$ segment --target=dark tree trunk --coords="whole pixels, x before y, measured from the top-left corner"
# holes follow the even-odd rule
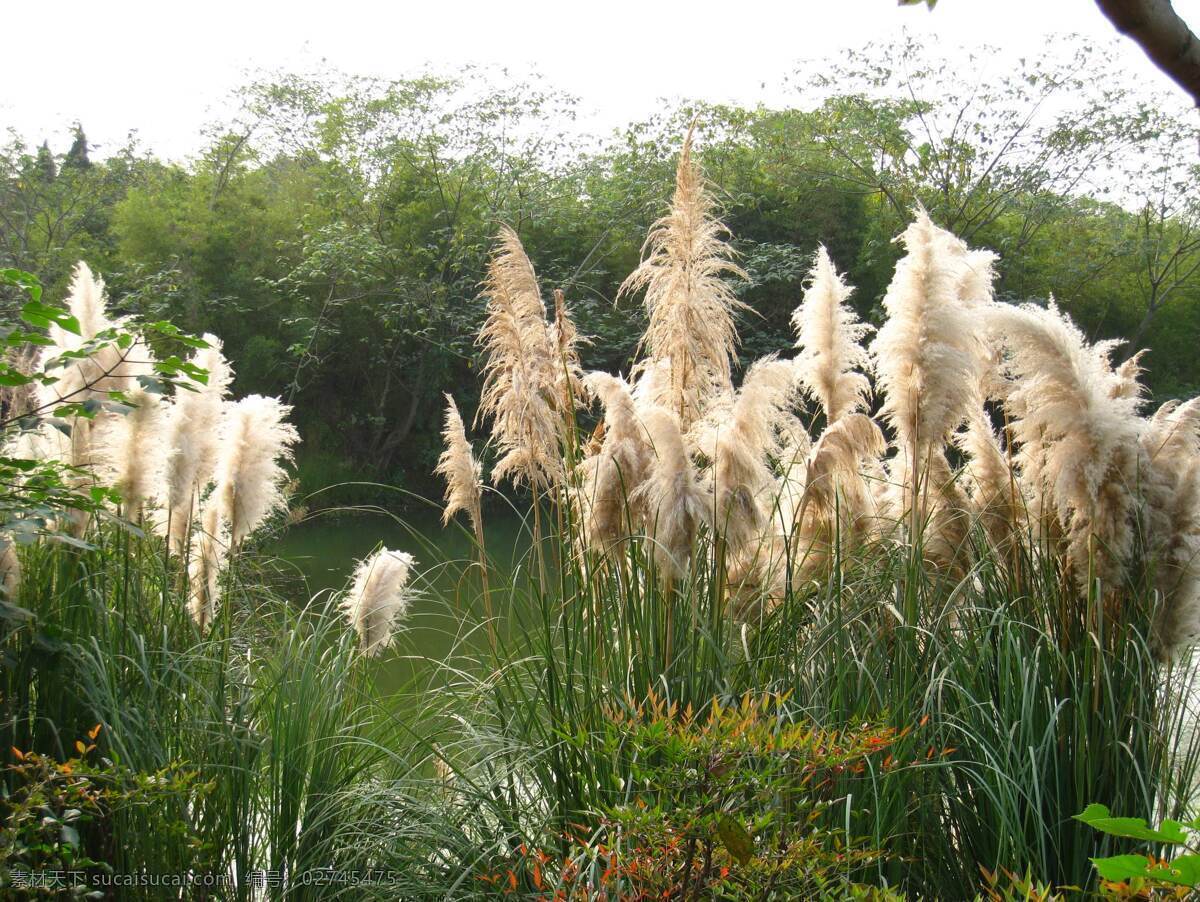
[[[1170,0],[1097,0],[1097,5],[1119,32],[1138,43],[1151,61],[1188,93],[1196,104],[1200,107],[1200,41],[1174,10]]]

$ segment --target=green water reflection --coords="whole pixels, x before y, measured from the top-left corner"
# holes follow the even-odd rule
[[[443,529],[436,512],[396,515],[380,512],[358,512],[313,516],[289,529],[268,551],[277,558],[285,575],[284,590],[296,604],[326,604],[347,587],[356,562],[382,546],[411,553],[418,563],[411,584],[411,603],[392,648],[379,659],[379,688],[389,690],[436,679],[431,661],[442,661],[454,653],[474,653],[486,648],[486,635],[480,626],[483,612],[475,547],[469,533],[453,524]],[[529,544],[527,531],[515,513],[502,510],[485,517],[485,541],[492,564],[491,578],[497,614],[503,615],[503,593],[496,591],[516,568],[524,566]]]

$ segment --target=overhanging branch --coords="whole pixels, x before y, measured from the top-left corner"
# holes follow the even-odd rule
[[[1097,5],[1119,32],[1135,41],[1155,65],[1170,77],[1192,97],[1194,103],[1200,106],[1200,41],[1174,10],[1170,0],[1097,0]]]

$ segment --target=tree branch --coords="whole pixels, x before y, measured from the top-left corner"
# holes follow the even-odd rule
[[[1191,96],[1195,104],[1200,106],[1200,41],[1174,10],[1170,0],[1096,0],[1097,5],[1119,32],[1135,41],[1155,65],[1170,77]]]

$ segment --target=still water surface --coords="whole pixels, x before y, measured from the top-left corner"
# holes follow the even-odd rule
[[[443,529],[436,512],[395,515],[379,512],[330,515],[317,514],[292,527],[267,552],[277,557],[289,577],[287,592],[297,604],[324,604],[347,588],[356,563],[381,546],[413,554],[417,562],[411,582],[411,602],[392,649],[383,655],[378,679],[388,688],[399,688],[413,680],[428,678],[434,669],[429,662],[443,660],[454,651],[477,651],[487,647],[483,629],[463,625],[463,610],[474,613],[465,620],[477,625],[483,614],[474,543],[466,530],[454,524]],[[529,546],[528,535],[516,513],[502,509],[485,514],[485,541],[493,567],[490,573],[494,604],[500,608],[503,594],[495,590],[515,568],[523,566]]]

